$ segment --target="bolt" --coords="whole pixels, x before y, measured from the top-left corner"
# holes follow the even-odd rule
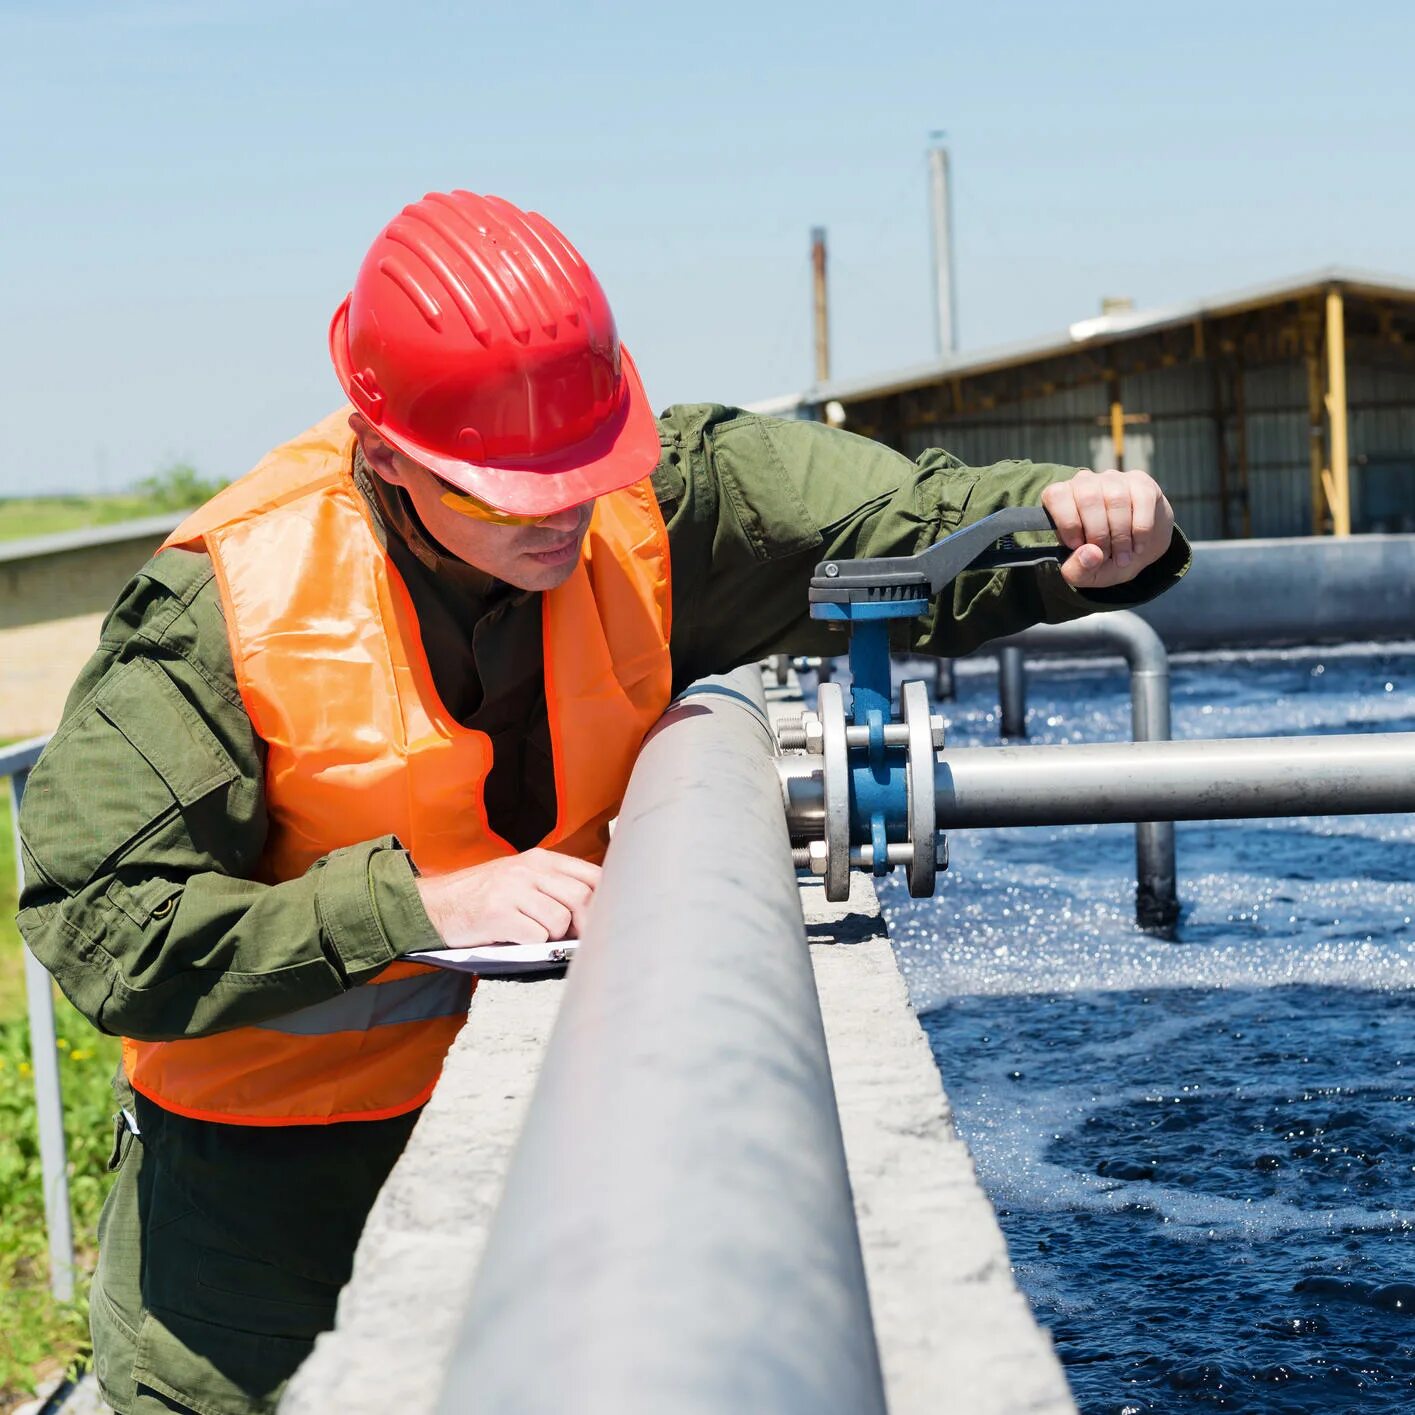
[[[839,576],[839,566],[834,563],[827,563],[824,568],[824,572],[827,577],[832,578]]]

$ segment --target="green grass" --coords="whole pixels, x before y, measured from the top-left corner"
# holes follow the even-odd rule
[[[0,498],[0,541],[37,537],[171,513],[201,504],[226,483],[202,478],[188,463],[175,463],[139,483],[133,490],[117,494]]]
[[[61,996],[56,1005],[71,1200],[77,1256],[76,1295],[72,1303],[56,1303],[50,1294],[36,1115],[26,1013],[22,946],[14,923],[15,881],[7,783],[0,804],[0,1137],[0,1312],[0,1411],[32,1391],[38,1381],[88,1355],[87,1293],[96,1252],[96,1223],[109,1180],[105,1169],[111,1143],[113,1103],[109,1083],[117,1062],[118,1040],[98,1034]]]
[[[0,541],[29,538],[161,515],[166,508],[157,504],[155,498],[137,492],[105,496],[70,496],[0,499]]]

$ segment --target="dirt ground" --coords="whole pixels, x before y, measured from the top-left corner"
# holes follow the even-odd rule
[[[50,733],[57,724],[70,686],[96,645],[103,614],[93,614],[0,631],[0,742]]]

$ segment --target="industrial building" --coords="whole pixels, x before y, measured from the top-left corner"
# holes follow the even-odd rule
[[[1144,468],[1160,479],[1189,535],[1199,539],[1415,530],[1415,281],[1335,268],[1173,307],[1138,311],[1117,307],[1048,337],[951,356],[874,378],[822,381],[772,410],[829,420],[915,456],[932,445],[945,447],[971,465],[1016,455],[1074,465]]]

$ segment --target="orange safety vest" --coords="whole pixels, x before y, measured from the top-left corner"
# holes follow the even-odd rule
[[[276,451],[186,520],[164,544],[205,549],[213,559],[243,704],[267,749],[265,792],[270,829],[257,876],[272,883],[298,878],[331,850],[385,835],[396,835],[423,873],[443,872],[515,853],[489,826],[482,794],[494,755],[487,735],[461,727],[439,700],[408,591],[377,538],[368,506],[351,478],[354,443],[345,408]],[[200,1038],[153,1042],[124,1039],[124,1066],[133,1088],[168,1110],[200,1119],[248,1125],[291,1125],[379,1119],[412,1111],[428,1099],[450,1044],[465,1020],[473,980],[449,970],[396,961],[362,987],[267,1022]],[[640,744],[670,700],[670,566],[666,530],[648,480],[598,499],[581,559],[568,581],[543,596],[543,649],[558,815],[542,845],[598,862]]]

